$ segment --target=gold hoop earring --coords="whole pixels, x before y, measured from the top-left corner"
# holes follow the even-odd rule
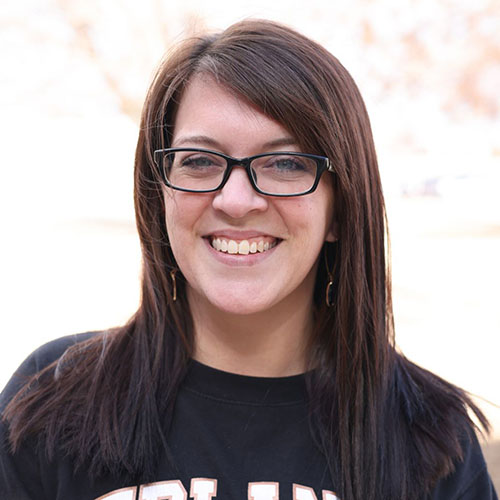
[[[170,274],[172,282],[172,300],[175,302],[177,299],[177,295],[176,276],[176,271],[178,270],[173,270],[169,272],[171,273]]]
[[[329,268],[328,263],[326,246],[325,248],[324,254],[325,256],[325,267],[327,271],[328,275],[328,281],[325,292],[325,300],[327,307],[331,307],[334,305],[333,294],[333,284],[334,278],[332,273]]]

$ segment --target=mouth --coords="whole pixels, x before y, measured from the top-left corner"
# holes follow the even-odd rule
[[[273,248],[280,243],[280,239],[266,236],[237,240],[227,238],[220,236],[213,235],[208,238],[212,247],[218,252],[236,255],[246,255],[250,254],[263,253]]]

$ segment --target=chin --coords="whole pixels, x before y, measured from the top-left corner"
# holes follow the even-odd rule
[[[248,295],[240,297],[235,297],[228,294],[220,301],[220,296],[216,298],[214,297],[207,297],[211,305],[223,313],[238,315],[248,315],[257,314],[269,310],[273,304],[269,301],[263,301],[261,296],[258,301],[249,300]]]

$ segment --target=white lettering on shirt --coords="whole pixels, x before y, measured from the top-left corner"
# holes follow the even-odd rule
[[[312,488],[305,486],[294,484],[293,487],[293,500],[317,500],[317,497]],[[326,490],[322,490],[322,500],[339,500],[339,499],[334,492]]]
[[[314,493],[313,489],[309,487],[296,484],[293,484],[293,500],[317,500],[316,494]]]
[[[187,493],[180,480],[173,480],[171,481],[159,482],[141,486],[139,493],[139,500],[187,500]]]
[[[140,487],[138,500],[188,500],[187,492],[180,480],[173,480],[169,481],[163,481],[147,484]],[[197,500],[211,500],[217,496],[217,489],[218,483],[216,479],[204,478],[192,478],[190,488],[190,498]],[[279,482],[250,482],[248,485],[248,500],[279,500]],[[113,491],[103,496],[97,498],[94,500],[136,500],[137,487],[130,487]],[[297,484],[293,484],[293,500],[317,500],[317,496],[312,488]],[[340,500],[333,491],[326,490],[322,490],[322,500]]]
[[[213,479],[201,478],[191,478],[190,497],[196,500],[209,500],[217,495],[217,480]]]
[[[252,482],[248,484],[248,500],[279,500],[279,483],[275,482]]]
[[[323,490],[322,495],[322,500],[340,500],[336,495],[335,493],[331,491]]]

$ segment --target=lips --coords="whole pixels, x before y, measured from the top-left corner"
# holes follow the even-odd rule
[[[245,239],[233,239],[222,236],[214,235],[209,237],[211,245],[216,251],[236,255],[236,254],[243,255],[263,253],[275,247],[280,241],[279,239],[273,237],[265,236],[256,237]]]

